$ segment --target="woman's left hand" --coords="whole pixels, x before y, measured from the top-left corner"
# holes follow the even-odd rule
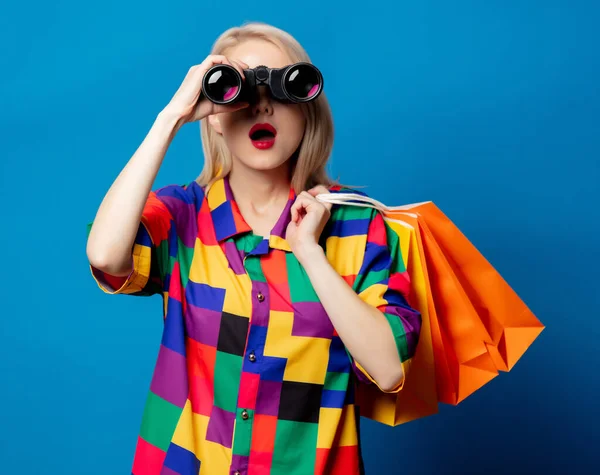
[[[318,243],[321,234],[331,214],[330,212],[332,205],[328,203],[322,203],[315,198],[316,195],[330,192],[325,186],[319,185],[307,191],[304,191],[299,194],[291,208],[291,220],[286,231],[286,239],[292,251],[296,257],[301,263],[316,250],[321,249]]]

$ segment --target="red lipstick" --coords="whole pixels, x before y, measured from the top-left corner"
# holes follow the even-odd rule
[[[251,128],[249,132],[249,136],[252,142],[253,146],[257,148],[262,150],[271,148],[274,144],[277,133],[276,129],[269,123],[258,123]]]

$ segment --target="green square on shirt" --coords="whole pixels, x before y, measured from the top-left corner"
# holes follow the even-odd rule
[[[286,264],[288,275],[288,286],[292,303],[307,302],[318,302],[320,301],[304,269],[293,254],[294,253],[286,253]]]
[[[327,371],[323,390],[333,390],[346,391],[348,387],[349,379],[349,373],[335,372],[328,372]]]
[[[317,446],[318,428],[318,423],[288,421],[290,420],[278,420],[277,424],[271,471],[270,475],[303,474],[314,473],[316,458],[315,446]]]
[[[171,437],[174,432],[183,409],[174,405],[153,393],[151,391],[148,396],[144,411],[140,432],[140,436],[147,442],[165,451],[169,448]]]
[[[181,284],[184,289],[186,287],[189,279],[190,269],[193,261],[194,253],[195,248],[190,248],[184,245],[184,244],[180,238],[178,238],[178,255],[174,257],[172,256],[170,257],[169,266],[169,272],[172,272],[175,263],[178,262],[179,263],[180,271]],[[168,254],[169,252],[168,247],[165,252]]]
[[[242,357],[217,350],[214,371],[214,405],[224,410],[236,413],[237,403],[241,372],[243,363]]]
[[[238,408],[236,416],[233,450],[233,455],[248,456],[250,455],[253,428],[255,411],[251,409],[246,409],[250,417],[245,421],[241,416],[243,408]],[[259,432],[255,437],[262,437]]]
[[[267,281],[262,270],[260,260],[260,256],[256,255],[247,256],[244,262],[244,266],[251,280],[258,282],[266,283]]]
[[[330,222],[337,221],[348,221],[355,220],[370,219],[371,215],[377,211],[372,210],[372,208],[365,207],[345,206],[340,206],[335,208],[330,217]]]
[[[371,270],[364,274],[359,274],[357,277],[353,287],[360,292],[367,289],[372,285],[384,282],[386,283],[389,276],[389,271],[387,268],[379,271]]]
[[[262,242],[264,238],[253,233],[254,232],[249,232],[229,239],[235,242],[237,249],[244,251],[247,255],[251,252]]]

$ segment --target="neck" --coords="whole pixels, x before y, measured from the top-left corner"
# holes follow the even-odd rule
[[[245,210],[257,215],[269,215],[281,208],[282,203],[286,203],[288,199],[290,187],[289,170],[289,165],[287,162],[277,169],[269,170],[257,170],[249,168],[238,162],[235,161],[229,174],[229,182],[236,201],[241,211]]]

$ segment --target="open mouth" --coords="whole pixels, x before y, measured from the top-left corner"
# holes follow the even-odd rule
[[[249,132],[249,136],[254,146],[261,149],[268,148],[273,145],[277,132],[275,128],[270,124],[265,123],[261,124],[256,124],[251,128]]]

